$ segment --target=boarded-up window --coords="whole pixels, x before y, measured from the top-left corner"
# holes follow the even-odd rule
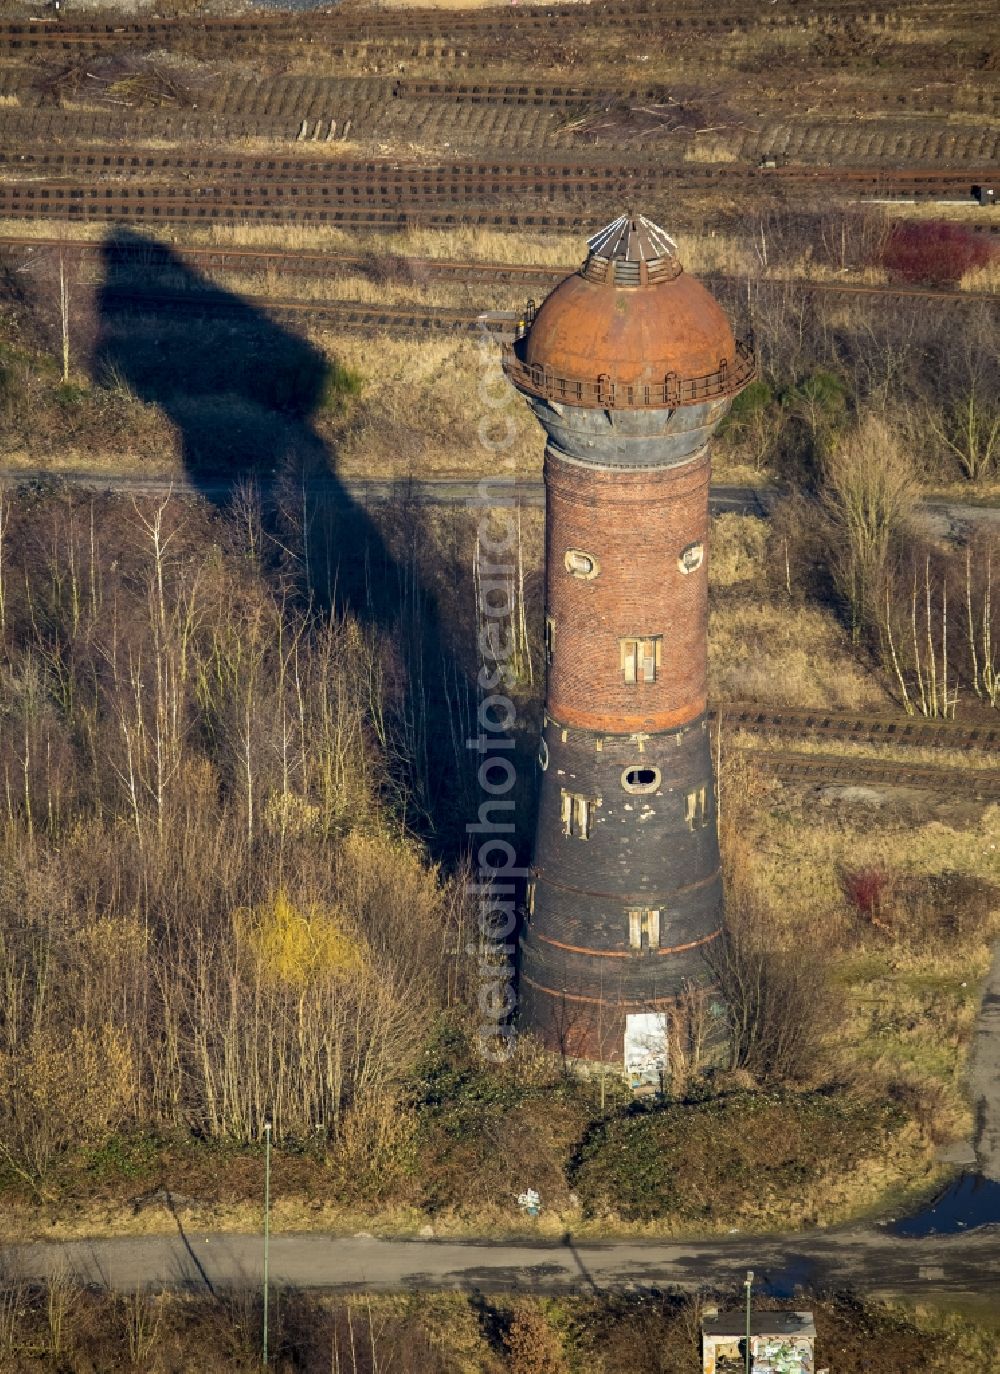
[[[633,908],[628,910],[629,930],[629,944],[633,950],[646,950],[658,948],[660,944],[660,909]]]
[[[591,580],[599,574],[599,562],[595,556],[582,550],[570,549],[565,552],[564,560],[566,569],[575,577],[582,580]]]
[[[696,826],[704,826],[707,822],[707,789],[705,785],[698,789],[687,793],[685,804],[685,819],[689,829],[694,830]]]
[[[620,641],[621,665],[626,684],[634,684],[638,682],[653,683],[656,679],[657,671],[661,664],[661,650],[662,638],[658,636],[627,638]]]
[[[569,792],[564,789],[561,794],[563,831],[565,835],[583,839],[590,839],[594,810],[600,803],[600,799]]]

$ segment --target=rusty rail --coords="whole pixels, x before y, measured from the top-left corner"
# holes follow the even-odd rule
[[[366,275],[373,264],[371,255],[305,249],[251,248],[164,243],[151,238],[133,244],[125,240],[82,240],[8,235],[0,237],[0,262],[16,259],[19,268],[28,265],[36,254],[58,252],[68,261],[101,264],[109,274],[115,271],[139,272],[155,283],[156,272],[185,264],[201,272],[261,273],[265,271],[289,278],[335,277],[353,273]],[[399,270],[401,283],[435,280],[466,285],[472,283],[533,285],[548,290],[579,267],[570,261],[561,266],[394,255],[391,263]],[[888,300],[922,299],[941,304],[985,304],[1000,307],[1000,293],[914,286],[906,284],[873,284],[791,278],[764,278],[754,284],[759,289],[788,290],[807,295],[868,298]],[[722,289],[737,287],[745,290],[746,279],[711,272],[697,275],[703,283]]]
[[[899,5],[878,7],[865,0],[841,0],[837,4],[782,5],[770,10],[740,2],[713,7],[652,3],[642,0],[609,1],[571,6],[527,5],[513,14],[498,7],[481,10],[418,9],[386,12],[337,10],[331,13],[284,13],[166,18],[82,21],[19,19],[0,22],[0,46],[16,52],[42,48],[68,51],[93,50],[147,43],[163,46],[179,36],[199,50],[240,45],[326,43],[333,41],[364,41],[380,35],[392,40],[449,36],[500,36],[507,45],[519,40],[525,44],[553,31],[622,30],[640,38],[656,32],[675,34],[690,31],[724,34],[736,30],[802,28],[815,22],[840,29],[861,18],[888,29],[916,13],[926,23],[935,12],[950,15],[951,6]],[[993,17],[990,7],[973,3],[961,12],[966,22]]]
[[[724,702],[710,708],[709,719],[715,724],[721,724],[726,731],[741,730],[763,735],[811,736],[861,745],[889,746],[895,748],[937,748],[956,751],[1000,752],[1000,720],[970,726],[952,720],[930,719],[918,716],[818,707],[770,706],[758,703]]]
[[[984,801],[1000,798],[1000,773],[995,769],[970,769],[966,766],[954,767],[927,765],[912,765],[890,760],[867,759],[850,756],[808,754],[791,751],[760,749],[739,749],[740,755],[753,759],[774,776],[786,783],[908,787],[959,795],[966,799]]]

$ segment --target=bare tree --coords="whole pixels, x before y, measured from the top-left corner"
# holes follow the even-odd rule
[[[731,890],[727,899],[727,924],[723,936],[709,947],[708,961],[726,1005],[730,1031],[730,1066],[747,1070],[762,1082],[813,1082],[823,1076],[826,1040],[837,1021],[838,1005],[826,961],[816,951],[807,961],[796,951],[783,949],[773,941],[774,922],[757,895]]]
[[[823,503],[833,528],[833,571],[838,586],[850,609],[852,635],[859,640],[863,628],[878,626],[893,542],[905,539],[916,497],[916,486],[893,429],[880,417],[868,414],[859,426],[832,447],[824,468]]]
[[[940,390],[943,400],[927,404],[925,415],[928,428],[957,463],[962,473],[969,481],[976,482],[992,473],[1000,456],[1000,351],[994,322],[978,314],[963,322],[963,328],[950,334],[942,356]]]

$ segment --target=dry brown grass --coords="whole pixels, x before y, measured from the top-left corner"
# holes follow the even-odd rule
[[[949,202],[943,205],[931,201],[915,203],[888,202],[882,208],[885,214],[893,219],[912,220],[923,220],[930,219],[962,222],[973,221],[981,224],[1000,223],[1000,205],[982,207],[970,199],[967,203],[957,203]]]
[[[791,604],[784,597],[777,601],[766,576],[767,522],[754,517],[724,514],[713,522],[709,570],[710,586],[718,593],[709,616],[709,692],[716,702],[760,699],[776,705],[872,708],[889,704],[889,697],[878,681],[857,662],[846,633],[831,612],[814,606]]]
[[[360,404],[355,409],[348,429],[337,438],[337,471],[346,476],[426,477],[452,475],[470,476],[497,470],[497,459],[478,442],[477,427],[484,412],[475,399],[483,368],[475,342],[465,338],[404,339],[387,336],[374,340],[355,333],[338,334],[318,328],[310,335],[317,345],[349,367],[358,369],[367,380]],[[540,475],[543,449],[542,437],[526,406],[512,394],[509,413],[517,438],[503,456],[504,471]]]
[[[963,275],[959,283],[960,289],[968,291],[987,292],[995,293],[1000,291],[1000,253],[995,261],[982,267],[971,269]]]
[[[877,762],[891,762],[916,766],[924,765],[958,769],[967,768],[984,770],[997,766],[996,751],[973,749],[969,750],[859,742],[818,737],[805,733],[800,737],[782,734],[779,742],[774,735],[739,728],[729,736],[731,745],[738,748],[764,749],[789,748],[797,752],[842,759],[856,758]]]
[[[266,267],[260,272],[213,271],[209,274],[213,284],[265,308],[268,302],[345,302],[376,306],[396,305],[418,307],[463,309],[471,314],[488,310],[518,310],[524,307],[524,290],[516,285],[463,284],[460,278],[422,280],[418,266],[409,280],[404,269],[399,279],[377,280],[375,275],[356,269],[313,276],[284,276],[275,267]],[[175,273],[170,270],[156,272],[157,289],[191,289],[190,271],[186,267]],[[80,282],[99,289],[102,278],[101,268],[94,264],[81,271]],[[148,285],[149,277],[140,269],[130,276],[137,285]],[[127,284],[130,275],[116,273],[116,283]],[[194,272],[201,274],[199,264],[194,262]]]
[[[714,701],[761,700],[777,705],[856,709],[884,707],[891,701],[881,684],[859,665],[851,650],[848,636],[829,613],[810,607],[745,602],[711,611],[709,633],[709,691]]]
[[[769,280],[789,280],[804,279],[809,281],[838,283],[846,285],[885,285],[888,281],[888,273],[882,267],[868,267],[840,269],[814,260],[809,254],[782,264],[780,271],[771,271],[766,274]]]
[[[531,264],[574,271],[586,253],[585,234],[507,232],[463,225],[449,231],[411,227],[399,232],[348,232],[331,227],[291,225],[280,227],[237,224],[177,228],[144,226],[142,233],[152,240],[176,247],[214,246],[279,251],[309,250],[361,255],[389,253],[406,257],[487,262],[512,265]],[[744,274],[754,266],[743,244],[734,236],[711,232],[704,234],[674,232],[681,261],[691,272]],[[76,239],[100,242],[109,229],[101,223],[55,223],[45,220],[0,220],[0,236]],[[302,285],[285,282],[276,273],[271,279],[279,295],[302,291]],[[414,299],[419,287],[412,287],[409,299]],[[310,292],[322,287],[308,286]]]
[[[727,780],[731,777],[729,823],[743,880],[768,896],[775,939],[791,947],[802,947],[804,932],[834,952],[834,973],[845,1000],[848,1015],[831,1050],[843,1076],[867,1091],[901,1093],[922,1122],[928,1142],[962,1138],[971,1130],[970,1110],[962,1092],[965,1066],[979,1004],[979,984],[990,964],[992,943],[1000,931],[1000,910],[979,928],[956,927],[946,940],[929,940],[908,932],[905,923],[889,935],[852,910],[843,895],[842,872],[873,869],[912,880],[950,872],[996,884],[1000,881],[1000,806],[988,806],[970,819],[970,808],[962,807],[953,821],[918,818],[889,804],[880,810],[842,802],[820,807],[808,799],[811,789],[786,786],[758,771],[751,757],[728,754],[723,740],[723,817],[726,821]]]
[[[584,234],[502,232],[469,226],[446,230],[411,228],[397,232],[348,232],[331,227],[232,225],[161,227],[146,225],[141,232],[150,239],[176,248],[214,246],[281,252],[312,251],[357,256],[386,254],[402,258],[484,262],[505,265],[532,264],[572,273],[587,252]],[[249,275],[218,273],[212,278],[234,290],[305,299],[355,299],[372,304],[405,303],[492,305],[499,292],[479,283],[464,288],[439,282],[422,284],[418,260],[411,281],[390,279],[381,285],[367,275],[355,273],[313,279],[283,277],[277,269]],[[692,273],[760,277],[775,281],[802,280],[867,285],[885,284],[888,276],[882,268],[866,267],[840,270],[818,261],[808,251],[763,273],[750,243],[741,237],[712,230],[702,233],[672,231],[682,264]],[[100,241],[108,231],[101,223],[0,220],[0,236]],[[960,285],[967,290],[997,290],[1000,285],[1000,265],[969,272]],[[512,283],[502,289],[503,299],[519,301],[529,288]]]
[[[736,135],[728,136],[724,133],[698,133],[686,147],[684,153],[684,161],[718,164],[735,162],[739,160],[739,153],[730,145],[738,139]]]
[[[12,473],[25,472],[69,473],[147,476],[182,477],[183,469],[179,454],[173,444],[157,445],[154,451],[146,452],[136,444],[126,442],[119,449],[83,449],[70,445],[60,446],[58,451],[37,452],[32,450],[14,449],[2,454],[2,467]]]

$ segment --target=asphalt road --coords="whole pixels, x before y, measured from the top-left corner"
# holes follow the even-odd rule
[[[233,480],[206,478],[195,483],[186,475],[150,476],[53,469],[0,469],[0,485],[63,485],[87,491],[154,497],[172,494],[223,500],[233,491]],[[311,477],[305,485],[310,494],[323,494],[369,506],[406,502],[420,506],[481,506],[478,478],[395,479],[331,477]],[[958,534],[969,525],[987,523],[1000,527],[1000,507],[930,497],[920,508],[933,533],[942,536]],[[735,513],[766,517],[781,493],[779,488],[714,483],[709,491],[712,514]],[[520,479],[509,482],[509,498],[524,506],[544,507],[544,486],[541,479]],[[491,477],[492,491],[501,490],[499,480]]]
[[[223,500],[233,491],[233,480],[208,478],[195,484],[186,476],[148,476],[67,470],[0,469],[0,483],[23,486],[38,485],[61,485],[94,492],[113,492],[150,497],[169,495],[200,496]],[[480,505],[479,479],[440,478],[423,480],[330,478],[311,477],[306,484],[310,494],[326,494],[350,499],[363,506],[405,502],[421,505]],[[714,513],[732,512],[765,515],[776,494],[775,489],[740,486],[712,485],[711,502]],[[512,481],[506,489],[495,476],[490,479],[492,492],[509,490],[510,498],[525,506],[544,506],[543,480],[522,479]]]
[[[275,1285],[318,1289],[386,1291],[419,1288],[541,1292],[562,1290],[597,1291],[673,1286],[693,1289],[741,1281],[748,1266],[777,1294],[792,1295],[796,1286],[853,1288],[873,1296],[928,1297],[933,1293],[954,1301],[1000,1303],[1000,1227],[989,1227],[958,1237],[905,1240],[874,1230],[817,1231],[779,1237],[728,1236],[700,1242],[669,1244],[656,1242],[556,1243],[410,1240],[302,1235],[272,1236],[269,1269]],[[261,1236],[192,1233],[176,1235],[7,1246],[0,1260],[5,1275],[39,1280],[55,1271],[72,1274],[78,1281],[118,1290],[177,1288],[200,1291],[259,1283],[263,1272]]]

